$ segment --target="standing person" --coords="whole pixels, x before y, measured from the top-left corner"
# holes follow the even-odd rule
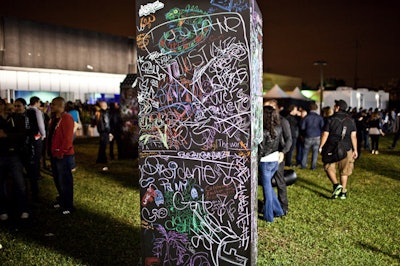
[[[110,136],[111,132],[110,123],[110,114],[108,108],[107,102],[103,101],[100,101],[99,104],[100,109],[96,114],[96,122],[98,133],[99,131],[100,140],[97,159],[95,163],[102,164],[107,164],[107,160],[106,151],[107,144],[113,136]],[[102,170],[104,171],[108,171],[108,167],[107,166],[103,166]]]
[[[320,143],[320,139],[322,131],[324,125],[324,121],[323,116],[319,115],[317,111],[318,107],[316,103],[310,103],[310,112],[301,120],[300,127],[304,134],[305,139],[304,140],[304,144],[303,157],[301,162],[301,166],[304,170],[306,168],[309,150],[312,149],[312,161],[310,169],[315,171],[317,163],[318,153]]]
[[[43,112],[39,109],[41,104],[39,97],[35,96],[30,98],[30,102],[28,110],[33,110],[36,118],[37,126],[33,132],[33,139],[34,155],[32,167],[33,174],[32,179],[41,179],[40,168],[40,162],[42,154],[43,142],[46,137],[46,128],[45,123],[44,116]]]
[[[117,102],[115,102],[110,105],[110,133],[113,135],[110,138],[109,151],[110,149],[110,159],[113,160],[115,159],[114,152],[114,144],[116,141],[117,147],[117,149],[118,159],[122,159],[120,155],[122,150],[121,143],[122,127],[122,123],[123,124],[119,106]]]
[[[37,119],[38,115],[36,109],[30,108],[26,108],[26,102],[23,98],[19,98],[14,101],[15,113],[15,119],[22,120],[25,126],[23,130],[23,134],[25,134],[25,138],[23,142],[24,147],[21,152],[21,159],[26,171],[30,184],[30,189],[32,197],[32,200],[37,201],[39,193],[38,179],[40,179],[40,162],[42,142],[41,133],[41,129],[39,129],[39,124]],[[33,99],[32,102],[36,101],[36,99]],[[41,110],[37,110],[39,112]]]
[[[385,135],[383,131],[382,130],[381,123],[381,119],[380,115],[378,111],[375,111],[371,116],[368,122],[368,126],[369,130],[368,131],[371,141],[371,153],[374,154],[379,154],[379,141],[380,135],[384,136]]]
[[[9,217],[10,206],[7,204],[9,197],[8,192],[6,188],[8,183],[8,176],[12,177],[11,178],[15,194],[16,204],[17,209],[16,210],[17,215],[19,215],[21,219],[25,219],[29,218],[28,202],[26,185],[23,173],[23,164],[21,158],[21,150],[23,150],[26,137],[25,117],[18,113],[12,114],[4,118],[3,114],[0,118],[0,221],[6,221]],[[16,102],[17,108],[22,110],[24,108],[22,102]],[[0,105],[2,106],[2,101],[0,101]]]
[[[263,219],[269,222],[273,222],[274,217],[283,216],[284,212],[272,186],[271,179],[278,169],[279,164],[284,161],[284,154],[279,151],[279,145],[282,138],[282,128],[279,115],[272,106],[265,106],[263,110],[263,140],[259,147],[260,157],[260,168],[263,190],[264,200],[263,215]]]
[[[61,97],[55,97],[51,103],[51,110],[52,114],[49,128],[48,141],[48,151],[50,158],[54,181],[58,194],[57,201],[54,207],[62,207],[62,212],[64,215],[68,215],[74,210],[73,197],[73,181],[72,168],[74,160],[73,134],[74,122],[72,116],[65,112],[65,100]]]
[[[398,113],[394,122],[393,130],[394,134],[392,145],[388,148],[390,149],[394,149],[398,140],[400,136],[400,112],[399,115]]]
[[[346,112],[347,104],[344,100],[335,100],[334,115],[328,119],[328,121],[324,126],[321,142],[319,149],[320,153],[325,146],[330,147],[337,146],[345,127],[346,127],[345,134],[343,140],[347,152],[347,156],[339,162],[329,163],[324,163],[324,169],[333,186],[332,198],[340,197],[342,199],[347,199],[347,185],[348,177],[352,174],[354,167],[354,160],[358,157],[357,148],[357,138],[356,133],[357,131],[354,120],[349,117]],[[336,170],[337,166],[339,170],[340,179],[341,185],[338,181],[336,175]]]
[[[289,209],[288,207],[287,186],[284,177],[284,159],[279,165],[278,170],[275,172],[274,177],[276,181],[277,186],[278,198],[285,215],[287,214]],[[279,146],[279,151],[286,155],[290,149],[292,142],[291,131],[289,122],[285,118],[280,116],[280,120],[282,128],[282,140]],[[267,101],[263,106],[272,106],[279,116],[279,109],[278,102],[273,99]]]
[[[293,166],[292,160],[293,158],[293,153],[295,149],[297,146],[297,140],[299,136],[299,112],[297,106],[293,105],[290,105],[288,109],[289,114],[286,117],[286,118],[290,125],[291,130],[292,142],[292,143],[291,147],[286,156],[285,165],[290,167]]]
[[[363,147],[364,135],[366,134],[367,128],[367,119],[366,121],[367,113],[365,109],[355,116],[355,120],[357,131],[357,142],[358,154],[358,158],[360,158],[361,154],[361,148]]]

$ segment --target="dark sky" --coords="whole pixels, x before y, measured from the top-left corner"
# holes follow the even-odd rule
[[[263,14],[264,24],[264,70],[269,72],[300,77],[309,85],[314,86],[319,82],[319,68],[313,65],[314,61],[321,59],[325,60],[329,63],[324,69],[324,77],[344,79],[349,86],[354,86],[357,60],[357,74],[359,86],[376,87],[386,83],[394,78],[400,78],[400,0],[394,0],[281,0],[277,1],[269,0],[258,1]],[[135,1],[129,0],[42,0],[38,1],[26,0],[1,0],[0,14],[29,19],[36,21],[85,29],[125,36],[135,36]]]

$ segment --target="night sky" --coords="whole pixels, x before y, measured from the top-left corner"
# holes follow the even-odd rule
[[[299,77],[308,85],[315,87],[319,81],[319,68],[313,65],[314,61],[322,59],[329,63],[324,69],[324,78],[335,78],[345,80],[348,86],[353,86],[357,72],[359,87],[378,87],[387,83],[394,78],[400,78],[400,0],[384,0],[380,1],[366,0],[290,0],[270,1],[264,0],[258,2],[263,14],[264,24],[264,70],[268,72]],[[125,36],[135,36],[135,1],[127,0],[67,0],[42,0],[38,1],[26,0],[1,0],[0,15],[14,16],[41,22],[91,30]]]

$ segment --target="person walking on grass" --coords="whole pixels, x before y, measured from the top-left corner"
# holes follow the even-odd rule
[[[329,118],[324,126],[319,151],[320,153],[325,145],[333,146],[337,146],[343,132],[344,134],[343,142],[347,152],[347,156],[343,159],[337,162],[329,163],[324,163],[324,169],[333,186],[332,198],[334,199],[338,198],[343,199],[347,199],[347,185],[348,177],[352,174],[354,167],[354,161],[358,158],[357,145],[357,129],[354,120],[346,114],[347,104],[344,100],[335,100],[334,115]],[[340,184],[338,181],[336,174],[336,168],[338,168],[340,177]]]
[[[58,194],[57,201],[54,207],[57,208],[62,207],[62,214],[69,215],[74,210],[73,197],[73,179],[72,170],[74,159],[73,134],[74,122],[72,116],[65,112],[65,100],[61,97],[57,97],[52,100],[51,105],[52,118],[50,122],[48,140],[48,150],[50,158],[54,181]]]

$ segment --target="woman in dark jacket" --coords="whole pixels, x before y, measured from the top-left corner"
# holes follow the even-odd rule
[[[271,179],[278,168],[279,163],[283,161],[284,155],[278,151],[279,145],[282,138],[282,127],[278,113],[270,106],[265,106],[263,114],[263,140],[259,147],[260,157],[260,167],[263,190],[264,198],[263,219],[269,222],[273,222],[274,217],[283,216],[284,214],[283,210],[276,195],[271,183]]]

